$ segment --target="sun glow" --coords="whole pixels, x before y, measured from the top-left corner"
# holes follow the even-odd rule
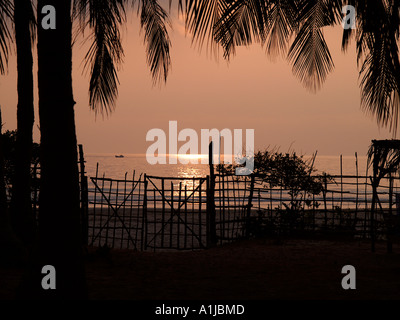
[[[178,159],[193,160],[199,160],[208,158],[208,155],[202,154],[171,154],[168,156],[178,158]]]

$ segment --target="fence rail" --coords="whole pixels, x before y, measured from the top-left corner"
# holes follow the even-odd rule
[[[320,232],[325,231],[347,232],[355,237],[369,238],[371,223],[370,209],[372,198],[372,189],[369,176],[333,176],[334,181],[327,182],[323,191],[316,195],[301,193],[295,198],[290,191],[280,187],[270,187],[254,176],[242,177],[223,175],[214,175],[214,189],[211,189],[211,176],[196,178],[158,177],[143,175],[137,178],[117,180],[101,177],[97,175],[91,179],[92,185],[89,189],[89,230],[90,244],[102,245],[106,244],[113,247],[147,250],[172,249],[177,250],[200,249],[250,236],[255,233],[255,223],[267,230],[276,232],[291,223],[297,228],[306,231]],[[400,183],[399,177],[392,177],[379,188],[379,210],[374,216],[376,234],[384,238],[387,230],[385,220],[387,216],[399,217]]]

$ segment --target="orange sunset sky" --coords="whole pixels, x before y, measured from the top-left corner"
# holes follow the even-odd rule
[[[120,83],[118,100],[115,111],[108,117],[97,116],[88,107],[88,76],[82,73],[85,47],[79,39],[74,48],[74,61],[73,79],[78,143],[84,144],[86,153],[133,153],[144,154],[152,142],[146,142],[146,133],[152,128],[161,128],[167,132],[169,120],[178,120],[178,129],[193,128],[200,134],[200,129],[255,129],[255,150],[276,146],[285,151],[291,148],[300,153],[311,154],[317,150],[319,155],[353,155],[355,151],[364,156],[372,139],[389,139],[393,135],[385,128],[379,129],[374,119],[360,109],[360,92],[354,42],[347,53],[341,53],[342,26],[323,29],[336,67],[320,91],[315,94],[308,92],[292,73],[290,64],[283,57],[278,57],[273,61],[265,55],[265,50],[256,44],[249,48],[238,48],[236,56],[228,63],[222,59],[222,49],[219,59],[209,56],[205,47],[201,52],[191,44],[191,36],[185,36],[183,22],[178,19],[175,6],[171,14],[173,29],[169,31],[172,43],[172,68],[166,85],[154,86],[146,60],[143,38],[139,31],[139,20],[135,12],[129,15],[127,28],[122,31],[125,54],[124,63],[119,74]],[[12,56],[7,75],[0,77],[0,101],[3,116],[4,130],[15,129],[17,97],[16,86],[16,59]],[[39,142],[38,117],[36,109],[36,122],[34,130],[34,139]],[[35,103],[37,108],[37,93],[35,93]]]

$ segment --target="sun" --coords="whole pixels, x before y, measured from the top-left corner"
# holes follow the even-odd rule
[[[204,163],[207,161],[208,157],[208,155],[204,154],[169,154],[169,158],[176,158],[182,164],[189,164],[187,163],[196,164]]]
[[[208,155],[200,154],[177,154],[179,155],[175,155],[179,158],[189,160],[198,160],[205,159],[209,156]]]

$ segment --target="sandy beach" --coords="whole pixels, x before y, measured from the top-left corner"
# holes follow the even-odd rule
[[[90,248],[85,258],[89,299],[96,300],[217,300],[223,299],[244,300],[296,299],[339,299],[400,299],[400,245],[395,243],[392,254],[386,253],[386,243],[377,243],[376,252],[372,254],[369,241],[343,241],[339,239],[322,239],[318,240],[298,239],[289,239],[279,242],[273,239],[255,239],[242,241],[205,250],[177,252],[137,252],[130,250],[111,250],[107,253],[99,253],[96,248]],[[0,268],[0,299],[13,299],[23,269],[16,268]],[[356,290],[344,290],[341,285],[341,270],[344,265],[353,265],[356,269]]]

